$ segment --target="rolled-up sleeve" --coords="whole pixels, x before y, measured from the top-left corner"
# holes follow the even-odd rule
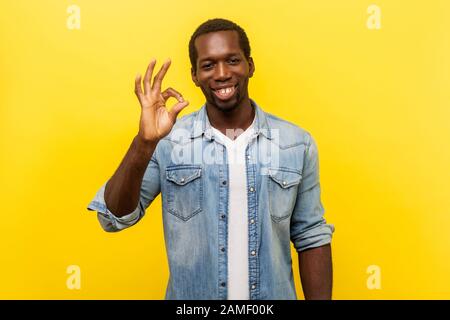
[[[298,192],[293,214],[291,219],[290,232],[290,236],[295,248],[299,252],[308,249],[322,246],[331,242],[332,235],[334,231],[334,225],[328,224],[324,218],[324,209],[321,200],[321,192],[319,176],[319,166],[317,145],[312,137],[308,134],[309,141],[305,149],[305,153],[303,165],[302,180]]]
[[[88,210],[97,212],[97,217],[100,224],[103,229],[108,232],[117,232],[130,227],[137,223],[145,215],[145,211],[151,203],[157,196],[160,192],[160,181],[159,166],[155,156],[156,150],[144,174],[143,181],[141,185],[141,189],[139,202],[135,210],[125,216],[119,217],[114,215],[107,207],[104,196],[106,183],[98,190],[93,200],[89,204],[87,208]]]

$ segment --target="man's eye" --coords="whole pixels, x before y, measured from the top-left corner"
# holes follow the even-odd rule
[[[211,63],[207,64],[206,64],[201,67],[204,69],[209,69],[213,66],[212,65]]]
[[[235,64],[239,63],[240,60],[236,58],[232,59],[229,60],[231,64]]]

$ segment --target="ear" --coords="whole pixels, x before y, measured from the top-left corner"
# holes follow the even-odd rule
[[[191,68],[191,77],[196,86],[199,87],[200,85],[197,78],[196,73],[192,67]]]
[[[255,71],[255,65],[252,57],[249,57],[248,61],[249,65],[249,77],[250,79],[253,75]]]

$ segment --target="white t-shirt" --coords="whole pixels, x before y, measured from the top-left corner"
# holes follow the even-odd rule
[[[228,224],[228,300],[249,300],[248,251],[248,214],[247,210],[248,206],[247,195],[247,180],[245,156],[245,151],[249,141],[253,136],[254,130],[253,121],[252,125],[243,132],[234,140],[232,140],[218,130],[212,127],[215,137],[226,146],[228,158],[229,174],[229,191]]]

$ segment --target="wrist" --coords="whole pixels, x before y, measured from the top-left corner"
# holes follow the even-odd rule
[[[141,149],[147,151],[154,150],[159,141],[158,139],[145,139],[141,136],[138,134],[137,134],[134,139],[136,143],[138,149]]]

